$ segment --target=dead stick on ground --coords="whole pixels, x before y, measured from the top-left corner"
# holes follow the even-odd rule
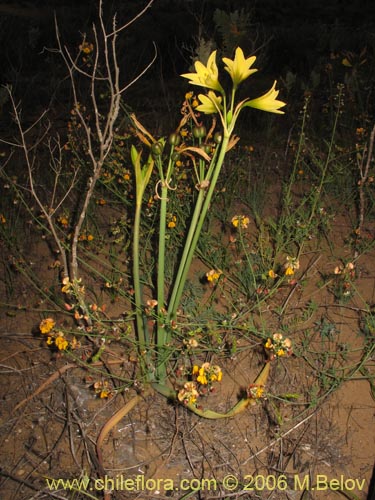
[[[59,378],[67,371],[74,368],[88,368],[91,366],[96,367],[103,366],[103,362],[96,362],[89,365],[88,367],[79,365],[75,363],[70,363],[60,368],[49,377],[46,381],[41,384],[35,392],[17,404],[13,410],[16,411],[22,407],[28,402],[45,390],[56,380]],[[123,362],[122,358],[121,360],[115,360],[107,362],[109,364],[119,364]]]

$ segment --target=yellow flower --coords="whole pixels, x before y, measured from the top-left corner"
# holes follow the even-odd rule
[[[268,276],[273,279],[277,278],[277,274],[271,269],[270,271],[269,269]]]
[[[64,350],[68,348],[69,343],[64,337],[62,333],[60,335],[55,338],[55,343],[56,347],[60,350]]]
[[[200,86],[210,89],[219,91],[219,92],[223,93],[223,89],[218,79],[218,68],[216,62],[216,51],[213,51],[209,57],[206,66],[200,61],[195,62],[195,67],[196,73],[192,73],[182,74],[181,76],[190,80],[189,83]]]
[[[250,221],[249,217],[242,215],[236,215],[238,216],[234,216],[231,220],[232,224],[235,228],[239,228],[238,227],[246,229],[247,228]]]
[[[217,112],[223,108],[221,104],[222,98],[216,95],[213,91],[209,91],[207,96],[199,93],[198,98],[202,103],[196,107],[197,111],[207,114],[212,114]]]
[[[2,214],[0,214],[0,222],[1,224],[5,224],[6,223],[6,219],[4,215]]]
[[[248,388],[247,393],[249,398],[255,399],[259,399],[263,396],[264,392],[264,387],[259,385],[253,384],[251,384]]]
[[[174,228],[176,227],[176,223],[177,219],[176,216],[172,216],[172,218],[168,223],[168,228]]]
[[[187,382],[184,384],[184,388],[179,391],[177,396],[179,401],[180,401],[186,404],[193,404],[196,402],[197,398],[199,395],[198,391],[197,391],[195,382]]]
[[[265,346],[266,349],[272,349],[273,347],[273,346],[272,342],[270,338],[268,338],[266,343]]]
[[[65,228],[67,228],[69,224],[68,218],[64,216],[60,216],[57,220],[60,225]]]
[[[54,327],[55,325],[55,321],[51,318],[47,318],[43,320],[42,320],[40,324],[39,325],[40,332],[43,334],[49,333]]]
[[[192,374],[195,375],[199,373],[199,367],[198,365],[194,365],[192,370]]]
[[[197,382],[203,385],[207,385],[208,383],[207,377],[206,376],[204,372],[197,377]]]
[[[87,241],[92,241],[94,238],[95,237],[91,234],[90,234],[88,235],[87,236]]]
[[[295,270],[298,270],[300,266],[299,260],[296,258],[292,258],[294,257],[287,256],[286,259],[287,261],[284,266],[286,276],[291,276],[294,274]]]
[[[218,365],[214,365],[212,368],[212,371],[213,373],[210,378],[211,381],[216,381],[220,382],[222,379],[223,374],[221,369]]]
[[[257,71],[257,69],[250,69],[250,68],[257,58],[254,55],[246,59],[242,50],[240,47],[237,47],[234,59],[224,58],[221,60],[226,64],[225,69],[229,74],[233,82],[235,88],[243,81],[247,79],[249,76]]]
[[[220,270],[214,270],[212,269],[206,273],[206,277],[209,282],[213,282],[219,279],[222,273]]]
[[[91,43],[89,43],[85,41],[79,46],[79,49],[85,54],[90,54],[94,49],[94,45]]]
[[[284,114],[284,112],[279,109],[287,104],[276,99],[279,93],[275,88],[277,82],[275,81],[272,87],[268,92],[261,96],[255,99],[249,101],[244,104],[244,106],[247,106],[261,110],[278,114]]]
[[[69,277],[66,277],[62,279],[63,287],[61,288],[61,292],[67,294],[68,294],[71,292],[71,288],[72,284],[69,279]]]

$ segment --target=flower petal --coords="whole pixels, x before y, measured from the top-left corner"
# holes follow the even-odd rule
[[[221,96],[217,96],[213,91],[208,91],[208,95],[200,94],[199,93],[198,98],[202,104],[196,107],[196,110],[203,113],[208,114],[218,113],[222,108],[221,102],[222,100]]]
[[[256,56],[252,56],[248,58],[245,58],[242,49],[239,47],[236,48],[234,59],[224,58],[222,59],[225,64],[225,69],[230,75],[234,85],[237,87],[242,81],[246,80],[249,76],[257,71],[257,69],[250,69],[250,68],[256,60]]]
[[[275,89],[277,81],[275,81],[272,87],[268,92],[261,96],[255,99],[246,102],[244,105],[250,107],[262,110],[268,112],[279,114],[284,114],[284,112],[279,109],[287,104],[276,99],[279,93],[279,91]]]
[[[206,67],[202,62],[198,61],[195,62],[195,68],[196,72],[192,73],[182,74],[181,77],[189,79],[189,83],[200,86],[210,89],[216,90],[222,93],[223,89],[218,79],[219,74],[218,69],[216,62],[216,51],[212,51],[208,59]]]

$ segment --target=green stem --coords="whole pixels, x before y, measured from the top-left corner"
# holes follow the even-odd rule
[[[156,340],[157,344],[157,357],[156,370],[157,380],[163,382],[166,377],[165,354],[165,345],[167,336],[164,324],[165,322],[164,316],[165,294],[165,248],[167,205],[168,186],[163,183],[161,191],[160,218],[159,227],[158,259],[157,276],[157,308],[158,312],[157,325],[157,336]]]
[[[167,318],[168,322],[174,319],[181,299],[188,272],[203,225],[212,197],[221,169],[226,154],[226,150],[230,139],[229,135],[224,135],[219,155],[210,182],[209,188],[205,196],[205,189],[200,189],[189,231],[178,271],[170,299]]]
[[[137,200],[135,214],[134,222],[133,245],[133,273],[134,293],[135,307],[137,331],[139,346],[139,352],[143,358],[147,345],[146,344],[146,337],[143,318],[142,299],[140,277],[139,268],[140,270],[139,257],[140,224],[141,216],[141,205],[142,199]]]

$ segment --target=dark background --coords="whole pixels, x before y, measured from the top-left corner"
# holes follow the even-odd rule
[[[375,44],[375,3],[371,0],[261,0],[257,1],[239,0],[228,1],[220,0],[154,0],[153,4],[141,18],[127,29],[119,39],[119,59],[125,84],[137,75],[154,56],[154,43],[159,56],[150,70],[125,97],[136,108],[144,111],[158,104],[166,111],[175,105],[177,92],[181,89],[180,73],[188,71],[198,39],[211,40],[219,52],[229,56],[235,45],[241,45],[246,55],[257,52],[257,65],[268,84],[258,83],[263,91],[275,79],[284,81],[288,72],[297,78],[299,83],[292,88],[297,100],[308,86],[314,71],[318,72],[329,59],[331,54],[343,54],[347,51],[358,53],[365,47],[369,57],[373,56]],[[73,53],[78,50],[84,32],[90,41],[92,23],[97,21],[98,5],[96,0],[42,0],[0,3],[0,84],[11,84],[15,95],[27,105],[30,111],[47,105],[54,94],[61,102],[69,98],[69,89],[61,84],[66,76],[66,70],[59,55],[52,50],[57,47],[54,20],[56,15],[62,40]],[[144,0],[106,0],[104,4],[104,18],[109,27],[112,17],[116,12],[118,25],[128,21],[148,4]],[[235,22],[228,26],[231,48],[215,21],[215,12],[218,9],[229,14],[237,13],[239,19],[248,16],[246,28]],[[6,105],[3,95],[0,91],[0,104]],[[186,89],[186,81],[181,84]]]

